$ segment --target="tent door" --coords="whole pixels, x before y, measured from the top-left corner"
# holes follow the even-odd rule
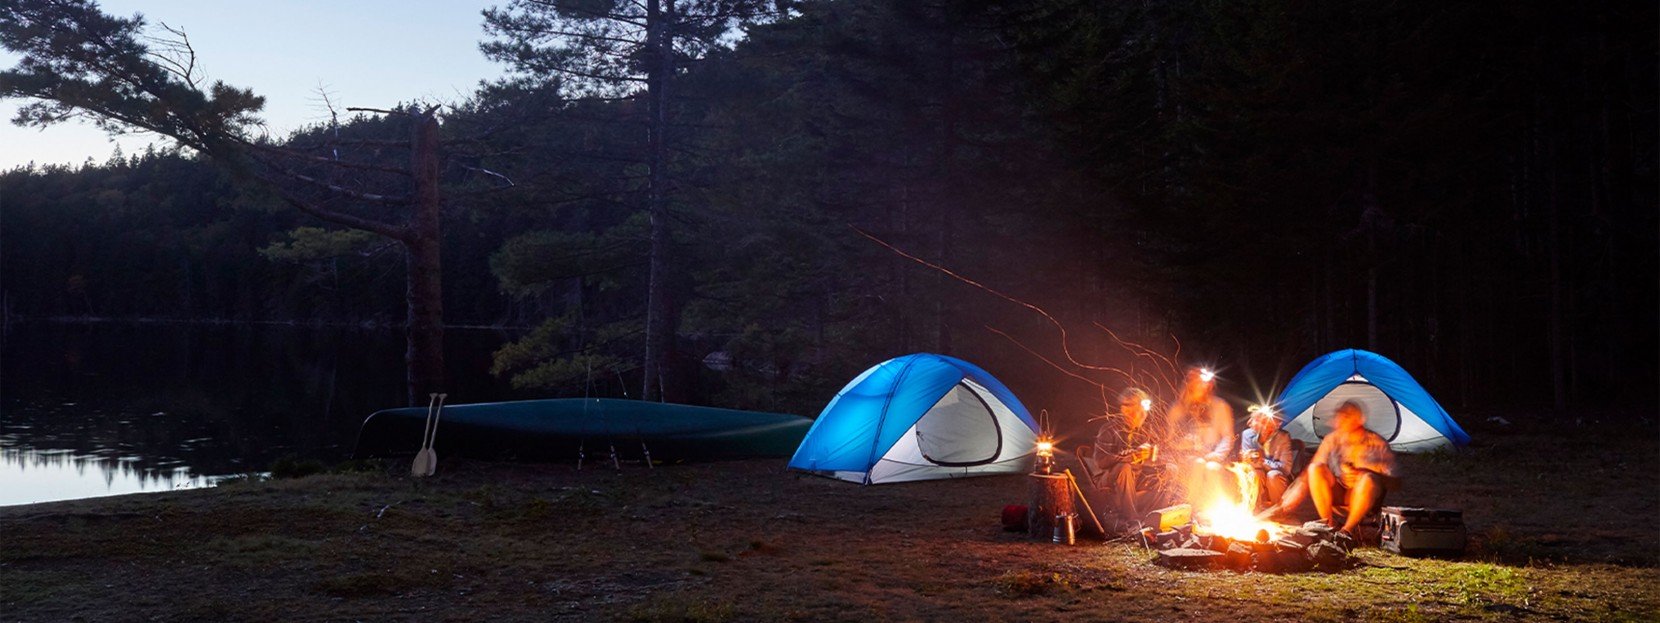
[[[1003,435],[996,416],[983,398],[966,384],[959,382],[914,424],[916,441],[923,458],[933,464],[948,467],[969,467],[989,464],[997,461],[1002,451]]]
[[[1337,408],[1347,401],[1355,401],[1360,405],[1366,417],[1365,427],[1383,437],[1387,441],[1393,442],[1400,433],[1402,421],[1398,403],[1373,384],[1364,380],[1350,380],[1339,384],[1313,406],[1313,430],[1316,436],[1323,438],[1331,432],[1333,419]]]

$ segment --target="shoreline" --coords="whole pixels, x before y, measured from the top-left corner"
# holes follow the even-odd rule
[[[1406,558],[1371,549],[1361,550],[1362,567],[1332,575],[1170,571],[1150,564],[1151,553],[1134,546],[1083,541],[1076,547],[1053,546],[1001,531],[996,517],[1003,504],[1024,503],[1027,483],[1018,475],[862,487],[786,471],[781,460],[759,460],[579,471],[569,464],[507,464],[446,459],[434,478],[413,480],[400,460],[383,461],[374,470],[227,484],[211,488],[0,507],[0,609],[16,620],[486,620],[582,620],[685,621],[932,619],[1004,620],[1191,619],[1407,620],[1654,619],[1660,616],[1660,538],[1634,517],[1654,517],[1660,476],[1638,466],[1654,464],[1660,445],[1645,437],[1583,434],[1565,441],[1542,434],[1486,434],[1491,443],[1456,455],[1402,457],[1408,485],[1391,503],[1464,509],[1472,540],[1467,557],[1452,561]],[[1559,467],[1545,449],[1563,444],[1599,450],[1583,468],[1606,486],[1560,486],[1543,478]],[[159,586],[191,586],[187,594],[158,594]]]

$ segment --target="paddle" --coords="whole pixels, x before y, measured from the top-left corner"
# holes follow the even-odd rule
[[[425,476],[428,471],[427,467],[435,461],[433,455],[429,453],[426,444],[432,426],[433,412],[437,397],[437,393],[430,393],[429,398],[429,405],[425,420],[420,449],[415,456],[411,468],[411,475],[416,476]]]
[[[1077,494],[1087,513],[1097,530],[1101,532],[1104,536],[1109,538],[1113,535],[1108,534],[1098,517],[1093,510],[1076,481],[1076,479],[1070,471],[1070,469],[1064,469],[1063,472],[1067,477],[1072,486],[1073,491]]]
[[[412,475],[424,477],[434,475],[436,468],[436,453],[433,447],[444,404],[447,394],[432,394],[435,401],[436,409],[430,403],[427,426],[423,433],[423,441],[422,448],[417,454],[412,464],[411,471]]]

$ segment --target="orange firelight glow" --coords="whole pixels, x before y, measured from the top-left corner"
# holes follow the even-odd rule
[[[1237,499],[1220,491],[1211,492],[1210,501],[1203,505],[1196,519],[1196,531],[1202,534],[1219,535],[1235,540],[1256,541],[1264,532],[1269,541],[1281,536],[1282,528],[1276,523],[1256,519],[1252,511],[1255,506],[1258,491],[1255,472],[1247,463],[1239,462],[1228,466],[1228,470],[1234,474],[1239,487]]]

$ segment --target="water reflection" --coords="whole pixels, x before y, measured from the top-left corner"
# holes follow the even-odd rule
[[[227,476],[194,476],[186,465],[176,465],[170,468],[142,465],[143,457],[84,454],[69,449],[46,450],[24,449],[0,445],[0,505],[36,503],[150,491],[161,491],[214,485]]]
[[[0,340],[0,505],[211,485],[225,475],[264,471],[275,458],[289,455],[333,461],[347,456],[359,423],[371,411],[403,403],[403,339],[397,331],[267,326],[13,324]],[[449,331],[447,344],[455,394],[470,402],[521,397],[487,374],[489,353],[506,338],[492,331]]]

